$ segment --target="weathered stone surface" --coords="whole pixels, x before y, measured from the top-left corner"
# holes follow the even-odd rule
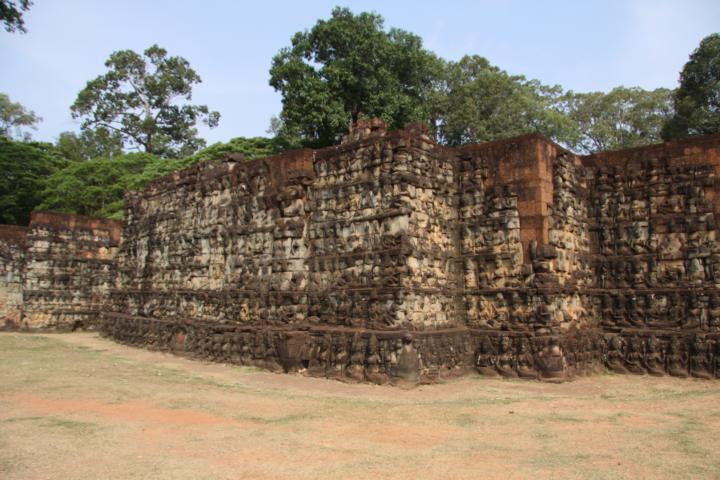
[[[313,151],[304,149],[250,162],[230,156],[223,162],[200,164],[157,180],[141,192],[128,193],[123,238],[114,260],[114,281],[109,289],[109,269],[103,268],[80,297],[91,313],[101,310],[100,331],[119,341],[215,360],[352,381],[413,384],[476,371],[482,374],[559,381],[606,367],[621,373],[709,377],[720,376],[720,251],[715,220],[720,202],[718,179],[720,135],[580,158],[536,134],[454,149],[437,146],[419,124],[391,133],[377,120],[358,124],[341,145]],[[53,280],[51,289],[41,286],[36,261],[44,233],[38,221],[26,254],[25,305],[27,324],[54,325],[36,312],[53,310],[32,296],[44,291],[73,291],[73,284]],[[115,243],[96,235],[91,250],[113,256]],[[71,249],[54,251],[56,272]],[[66,233],[64,241],[77,241],[84,233]]]
[[[115,272],[113,261],[119,245],[122,223],[114,221],[48,212],[33,212],[30,224],[9,251],[12,261],[6,276],[6,285],[20,285],[21,308],[4,314],[6,326],[27,329],[60,329],[87,328],[98,316],[114,278]]]
[[[0,225],[0,327],[11,328],[17,328],[20,324],[22,315],[23,295],[23,274],[25,258],[25,243],[26,227],[7,225]]]

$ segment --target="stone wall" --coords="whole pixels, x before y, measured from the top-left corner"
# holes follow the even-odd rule
[[[482,373],[535,378],[539,375],[551,378],[565,377],[593,371],[600,364],[595,344],[600,332],[583,316],[582,299],[577,288],[577,281],[587,269],[576,258],[588,250],[587,231],[582,202],[577,201],[577,193],[582,192],[583,170],[579,158],[536,134],[501,141],[463,147],[451,152],[461,161],[460,172],[462,184],[459,209],[461,218],[465,280],[463,301],[467,307],[466,323],[480,339],[476,365]]]
[[[606,364],[614,371],[622,372],[706,376],[720,375],[720,246],[718,242],[716,221],[720,212],[720,158],[720,136],[716,135],[621,151],[601,153],[584,159],[589,176],[588,216],[593,248],[591,259],[595,281],[587,289],[591,313],[605,333]]]
[[[314,151],[302,150],[248,162],[234,156],[221,163],[199,165],[158,180],[141,192],[128,194],[124,240],[118,256],[118,281],[102,320],[104,332],[119,340],[187,353],[213,359],[286,370],[304,370],[313,375],[379,382],[431,380],[475,370],[512,376],[562,378],[591,370],[599,365],[599,331],[584,316],[577,281],[590,275],[591,264],[576,268],[577,258],[589,251],[586,209],[573,203],[573,195],[584,187],[580,159],[535,135],[454,150],[436,146],[421,126],[412,125],[402,131],[386,132],[380,121],[359,125],[340,146]]]
[[[0,225],[0,328],[17,328],[21,323],[23,299],[23,273],[25,258],[25,243],[26,227],[10,225]]]
[[[23,305],[21,319],[14,326],[25,329],[58,329],[62,330],[89,327],[95,322],[114,277],[113,259],[120,241],[121,222],[50,212],[33,212],[24,239],[24,248],[18,252],[18,259],[22,259],[22,285]]]
[[[116,313],[104,313],[104,328],[110,335],[127,341],[177,349],[212,358],[284,369],[306,369],[312,374],[384,382],[391,376],[419,377],[417,348],[426,343],[431,351],[434,331],[463,325],[458,314],[456,256],[455,162],[444,155],[419,126],[389,134],[378,124],[369,124],[364,133],[340,146],[316,151],[302,150],[250,162],[231,157],[224,163],[199,165],[158,180],[141,193],[128,195],[125,236],[118,258],[118,283],[110,298]],[[468,367],[472,365],[473,347],[466,336],[457,336]],[[412,344],[405,331],[425,332]]]
[[[561,380],[607,368],[619,372],[720,377],[720,256],[716,220],[720,206],[720,135],[580,157],[535,134],[453,149],[436,145],[421,125],[387,133],[383,123],[376,120],[357,124],[340,145],[318,150],[303,149],[252,161],[233,154],[218,162],[200,164],[153,181],[141,192],[128,192],[122,242],[119,223],[57,214],[34,213],[29,229],[0,229],[0,306],[9,325],[27,328],[70,328],[98,324],[103,334],[123,342],[216,360],[354,381],[415,383],[477,371],[483,374]]]

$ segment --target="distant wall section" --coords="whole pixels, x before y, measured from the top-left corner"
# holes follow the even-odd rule
[[[22,319],[18,327],[26,329],[63,329],[86,328],[92,325],[103,305],[108,291],[114,280],[114,257],[118,247],[122,230],[120,222],[51,212],[33,212],[25,237],[23,280],[23,302]]]
[[[23,304],[23,284],[25,260],[25,240],[27,228],[13,225],[0,225],[0,327],[9,328],[18,328],[21,324]]]

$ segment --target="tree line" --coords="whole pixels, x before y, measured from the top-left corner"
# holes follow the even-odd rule
[[[608,92],[575,92],[507,72],[478,55],[467,55],[457,61],[446,61],[424,48],[420,37],[404,30],[384,27],[383,17],[374,13],[358,13],[338,7],[308,30],[297,32],[272,60],[269,83],[282,95],[282,111],[270,120],[269,138],[239,138],[209,146],[198,136],[197,123],[216,127],[221,115],[204,105],[192,105],[192,88],[202,80],[185,59],[154,45],[140,54],[130,50],[114,51],[105,63],[106,72],[88,82],[70,108],[71,115],[80,121],[80,132],[62,132],[53,144],[32,141],[30,131],[42,118],[0,93],[0,223],[26,224],[33,208],[122,219],[123,191],[142,188],[149,180],[201,161],[218,159],[226,152],[243,152],[248,159],[302,146],[319,147],[337,144],[351,123],[361,118],[381,117],[393,129],[415,121],[427,123],[439,143],[452,146],[489,141],[526,133],[539,133],[581,154],[637,146],[676,138],[720,132],[720,33],[705,37],[682,70],[676,90],[661,88],[650,91],[622,85]],[[0,19],[9,31],[25,31],[21,13],[31,2],[20,2],[16,10],[0,9]],[[11,11],[10,20],[2,12]]]

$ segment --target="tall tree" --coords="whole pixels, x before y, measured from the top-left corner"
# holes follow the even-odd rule
[[[572,125],[561,110],[559,101],[563,90],[558,86],[546,86],[535,80],[528,80],[522,76],[513,76],[493,65],[485,58],[474,55],[463,57],[460,61],[446,63],[441,87],[433,98],[433,110],[436,115],[436,133],[440,142],[452,145],[458,145],[496,140],[526,133],[538,133],[562,142],[572,130]]]
[[[117,157],[123,153],[123,145],[121,133],[103,127],[99,127],[93,130],[87,129],[82,131],[78,134],[68,131],[60,133],[56,143],[56,147],[61,155],[68,159],[76,161],[83,161],[98,157],[109,158]]]
[[[29,221],[31,211],[41,203],[42,199],[41,193],[46,186],[48,177],[66,165],[68,160],[61,158],[50,144],[31,142],[18,142],[0,136],[0,223],[19,224],[26,225]]]
[[[131,50],[115,51],[105,63],[108,72],[88,82],[86,86],[79,94],[71,109],[74,118],[82,118],[81,129],[86,130],[100,127],[117,132],[122,136],[123,141],[131,147],[162,156],[171,157],[190,155],[206,144],[203,139],[198,138],[195,126],[199,120],[212,128],[218,124],[220,114],[203,105],[181,104],[178,99],[191,100],[193,86],[201,82],[199,75],[191,68],[187,60],[181,57],[168,57],[165,50],[154,44],[141,55]]]
[[[672,92],[664,87],[649,91],[636,87],[630,88],[618,87],[607,93],[601,92],[578,93],[568,92],[564,99],[567,114],[576,127],[576,134],[565,138],[565,142],[570,148],[579,153],[592,153],[601,151],[639,146],[662,141],[661,134],[663,125],[672,114]]]
[[[18,31],[22,33],[26,33],[25,24],[24,25],[23,13],[28,10],[32,3],[30,0],[0,0],[0,22],[2,22],[6,31],[11,32]]]
[[[36,129],[35,124],[43,120],[32,111],[27,109],[19,103],[12,102],[7,94],[0,93],[0,136],[10,139],[14,138],[19,139],[30,140],[30,133],[24,130],[26,128]]]
[[[384,30],[384,19],[378,14],[364,12],[356,15],[346,8],[336,7],[329,20],[319,20],[311,30],[297,33],[292,37],[291,46],[282,49],[272,60],[270,85],[282,94],[283,109],[280,115],[283,136],[297,139],[306,145],[321,146],[336,143],[351,123],[363,116],[383,118],[391,127],[398,128],[411,121],[430,120],[426,100],[438,73],[439,61],[433,54],[422,48],[422,40],[415,35],[399,29]]]
[[[665,124],[662,135],[667,140],[695,135],[704,135],[720,132],[720,33],[715,33],[704,38],[697,49],[691,54],[680,75],[680,84],[673,97],[675,113]]]

